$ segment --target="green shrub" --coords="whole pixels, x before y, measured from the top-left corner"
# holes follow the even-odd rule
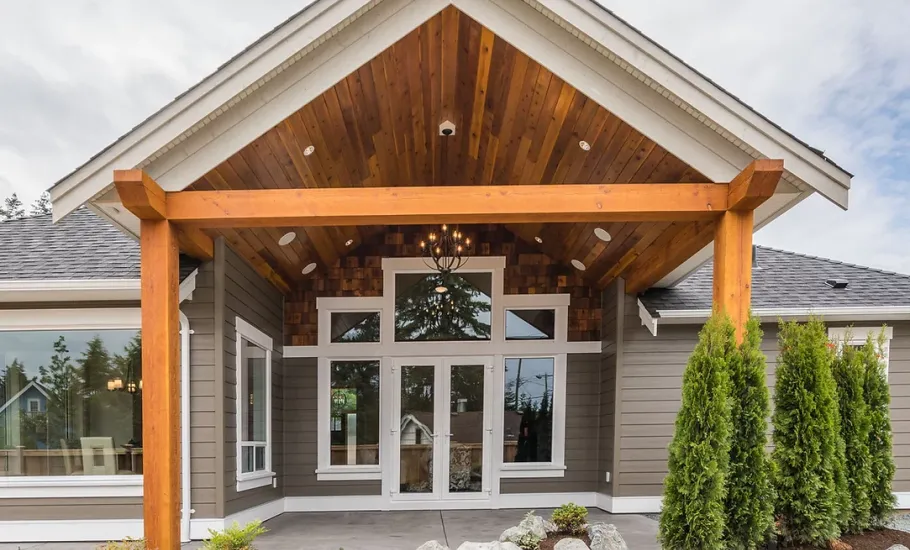
[[[895,470],[895,466],[892,454],[892,436],[890,418],[890,393],[884,365],[884,330],[876,339],[868,338],[860,354],[865,369],[864,388],[864,398],[866,402],[870,423],[869,449],[871,478],[868,493],[870,501],[870,520],[873,525],[880,526],[888,520],[895,503],[892,491],[892,481]]]
[[[99,547],[99,550],[146,550],[146,544],[144,539],[137,539],[127,538],[122,541],[115,541],[109,542]]]
[[[523,550],[538,550],[542,539],[531,532],[527,532],[519,537],[510,539],[513,543]]]
[[[846,520],[841,526],[845,532],[857,533],[870,527],[870,504],[868,491],[871,483],[871,458],[869,453],[870,421],[867,404],[864,397],[865,369],[863,358],[864,351],[845,344],[850,338],[848,333],[843,342],[835,342],[839,351],[832,363],[832,371],[836,383],[840,420],[839,424],[840,432],[844,445],[844,479],[847,497],[845,501],[844,514]]]
[[[773,503],[769,459],[766,449],[767,439],[767,419],[770,415],[769,394],[766,383],[766,363],[764,354],[760,350],[763,334],[759,320],[753,317],[748,321],[743,342],[729,364],[732,430],[726,501],[726,537],[728,548],[750,550],[760,547],[770,536],[773,526]]]
[[[664,548],[671,550],[691,549],[712,550],[724,548],[726,478],[728,466],[731,430],[728,365],[736,350],[733,327],[728,317],[715,315],[708,321],[699,334],[699,340],[688,362],[683,378],[681,407],[676,419],[674,438],[669,447],[668,474],[664,482],[664,498],[659,527],[659,537]]]
[[[779,335],[780,354],[778,359],[774,401],[775,409],[772,417],[774,449],[772,454],[776,508],[781,533],[786,540],[802,544],[821,543],[839,537],[840,531],[842,494],[838,492],[837,476],[844,466],[839,463],[842,451],[835,385],[831,370],[832,351],[829,347],[826,328],[820,320],[814,319],[806,324],[791,322],[781,323]]]
[[[560,532],[574,534],[578,534],[584,531],[587,519],[588,511],[585,507],[571,503],[567,503],[554,510],[551,520],[556,526]]]
[[[242,527],[236,522],[230,527],[221,532],[209,530],[211,537],[203,542],[203,548],[206,550],[253,550],[252,542],[257,537],[267,532],[262,526],[260,521],[254,521]]]

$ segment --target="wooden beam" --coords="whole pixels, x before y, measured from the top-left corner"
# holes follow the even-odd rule
[[[713,219],[727,208],[728,184],[662,184],[658,184],[457,186],[364,188],[273,189],[226,191],[187,191],[167,194],[167,217],[174,222],[201,227],[318,226],[462,223],[522,223],[620,221],[652,221]]]
[[[751,298],[752,258],[752,242],[754,210],[731,211],[724,214],[715,226],[714,237],[713,288],[713,309],[730,317],[736,329],[737,342],[742,342],[749,314]]]
[[[114,170],[114,183],[123,206],[140,219],[162,220],[167,218],[166,209],[166,195],[162,188],[147,174],[141,170]]]
[[[692,222],[688,223],[675,223],[669,228],[646,250],[628,266],[628,271],[621,274],[626,280],[626,291],[630,293],[637,293],[646,290],[655,284],[698,251],[709,244],[713,235],[713,228],[714,222]],[[609,280],[601,283],[608,284]]]
[[[773,195],[783,172],[783,161],[772,159],[760,159],[752,162],[738,175],[731,182],[729,188],[728,209],[740,211],[753,210],[762,204]]]
[[[186,227],[177,230],[177,237],[179,245],[181,251],[195,258],[205,261],[213,259],[214,255],[214,244],[212,238],[198,228]]]
[[[178,267],[178,248],[175,230],[167,220],[154,220],[142,219],[141,224],[141,302],[143,385],[142,412],[143,416],[144,480],[143,496],[144,532],[148,547],[160,550],[176,550],[180,547],[181,457],[179,386]]]

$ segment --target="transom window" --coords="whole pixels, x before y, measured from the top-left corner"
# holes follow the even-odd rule
[[[437,273],[398,273],[395,277],[395,341],[446,341],[491,340],[492,274],[488,272],[475,273],[455,273],[444,276]]]

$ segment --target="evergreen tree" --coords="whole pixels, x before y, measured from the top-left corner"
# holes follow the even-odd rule
[[[439,274],[434,274],[424,277],[396,298],[396,341],[433,340],[484,340],[490,337],[489,314],[491,310],[490,298],[461,276],[454,274],[444,277]],[[436,291],[445,286],[446,292]]]
[[[39,197],[31,206],[30,213],[31,216],[39,215],[43,215],[52,213],[52,207],[49,194],[48,192],[44,192]]]
[[[769,393],[766,383],[766,366],[765,357],[760,348],[763,336],[759,320],[753,317],[748,321],[744,340],[729,366],[730,371],[732,433],[726,503],[726,537],[729,548],[751,550],[760,547],[768,538],[773,528],[773,504],[769,458],[765,449],[767,442],[767,420],[770,414]]]
[[[839,536],[841,505],[836,480],[840,439],[835,385],[831,370],[832,353],[829,349],[826,328],[820,320],[814,319],[807,324],[781,323],[779,336],[780,354],[778,358],[774,413],[772,418],[774,449],[772,454],[774,487],[776,492],[776,512],[781,522],[781,530],[785,539],[801,544],[823,543]]]
[[[25,218],[25,210],[21,201],[15,192],[11,196],[4,199],[3,206],[0,206],[0,221],[7,221]]]
[[[6,403],[11,398],[25,387],[29,382],[28,376],[26,375],[23,364],[17,359],[13,359],[12,363],[7,366],[0,375],[0,404]]]
[[[883,525],[889,518],[895,503],[892,491],[892,481],[895,471],[895,466],[892,454],[892,435],[890,419],[890,396],[884,361],[884,332],[876,339],[868,338],[861,352],[861,359],[864,365],[864,396],[870,421],[870,431],[869,444],[871,480],[869,491],[871,523],[877,526]]]
[[[868,528],[870,524],[870,503],[868,491],[871,480],[871,463],[869,453],[869,434],[871,426],[864,394],[865,368],[862,358],[862,352],[847,344],[849,336],[842,342],[838,342],[839,352],[833,360],[832,369],[836,384],[840,419],[840,431],[845,449],[844,474],[846,489],[844,531],[856,533]]]
[[[668,473],[664,483],[663,510],[660,517],[659,534],[663,547],[672,550],[690,549],[711,550],[724,548],[726,479],[728,466],[731,428],[728,365],[736,350],[733,327],[729,318],[715,315],[708,321],[699,334],[699,341],[687,364],[683,379],[681,408],[677,416],[674,436],[669,448]]]
[[[47,408],[49,443],[54,446],[59,445],[60,439],[64,439],[74,446],[77,446],[76,419],[76,414],[80,393],[81,384],[76,367],[72,364],[65,338],[61,335],[53,344],[54,354],[51,358],[50,366],[39,366],[40,381],[48,390]]]

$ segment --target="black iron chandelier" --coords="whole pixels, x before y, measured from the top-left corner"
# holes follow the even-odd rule
[[[421,241],[419,245],[423,254],[426,265],[439,272],[444,281],[447,276],[462,267],[467,261],[467,256],[471,253],[472,245],[471,239],[467,237],[458,229],[450,230],[447,225],[443,223],[440,233],[431,232],[428,236],[426,241]]]

